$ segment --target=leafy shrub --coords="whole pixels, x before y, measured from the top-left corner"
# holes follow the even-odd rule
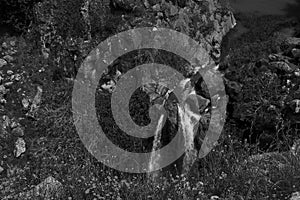
[[[11,0],[1,0],[0,3],[0,23],[12,25],[17,31],[25,31],[30,23],[33,21],[34,11],[34,5],[41,0],[17,0],[19,1]]]

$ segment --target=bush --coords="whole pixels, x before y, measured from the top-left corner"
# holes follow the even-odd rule
[[[22,31],[26,30],[29,25],[33,20],[34,12],[34,5],[41,0],[17,0],[19,1],[11,0],[1,0],[0,3],[0,23],[2,24],[6,24],[11,25],[18,31]]]

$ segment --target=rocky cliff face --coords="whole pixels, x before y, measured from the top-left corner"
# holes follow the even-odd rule
[[[234,16],[230,10],[221,5],[221,1],[217,0],[187,1],[180,1],[175,4],[174,1],[170,1],[146,0],[142,1],[132,0],[113,0],[109,1],[85,0],[78,0],[70,2],[54,0],[48,0],[36,5],[36,15],[40,37],[40,41],[45,58],[49,57],[49,52],[51,51],[56,60],[60,60],[61,54],[56,53],[55,50],[64,47],[67,51],[75,51],[74,48],[83,47],[86,42],[94,42],[98,43],[105,38],[121,31],[139,27],[152,26],[170,28],[185,33],[202,44],[214,60],[218,60],[220,56],[220,46],[222,39],[231,28],[236,24]]]

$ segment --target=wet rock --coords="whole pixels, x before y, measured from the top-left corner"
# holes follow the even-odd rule
[[[111,93],[113,92],[116,86],[115,82],[112,80],[106,83],[101,86],[102,89],[106,90]]]
[[[6,65],[7,65],[7,61],[3,59],[0,59],[0,68],[1,68]]]
[[[26,149],[26,144],[24,140],[25,139],[20,138],[19,137],[15,143],[15,147],[14,154],[16,158],[17,156],[17,158],[21,156],[21,154],[25,153]]]

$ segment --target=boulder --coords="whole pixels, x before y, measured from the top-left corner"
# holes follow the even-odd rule
[[[26,192],[23,192],[19,194],[14,196],[14,199],[20,199],[25,200],[38,199],[49,200],[56,199],[60,199],[63,193],[63,186],[61,183],[51,176],[50,176],[44,180],[44,181],[37,185],[31,190]]]
[[[15,143],[15,147],[14,154],[17,158],[21,156],[21,154],[25,153],[26,149],[26,144],[23,138],[18,138],[16,142]]]

